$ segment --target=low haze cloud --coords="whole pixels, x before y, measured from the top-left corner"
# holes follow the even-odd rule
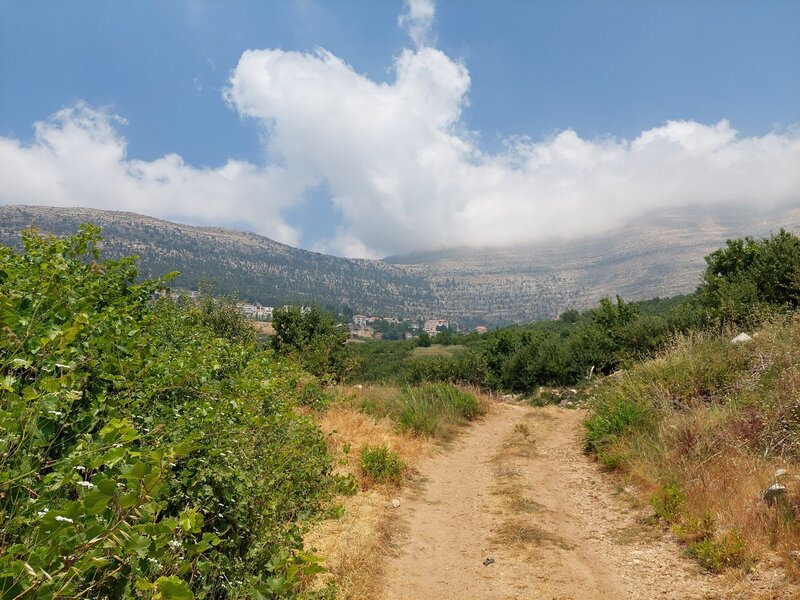
[[[521,135],[507,139],[502,152],[488,153],[481,149],[478,134],[467,130],[461,118],[470,87],[469,69],[431,45],[431,26],[435,12],[431,0],[409,0],[399,22],[416,44],[395,58],[395,79],[389,83],[374,82],[323,48],[307,53],[272,49],[244,51],[231,76],[224,98],[232,108],[263,130],[268,160],[262,165],[232,160],[217,169],[195,168],[173,153],[151,162],[128,158],[119,118],[81,103],[35,125],[35,137],[29,142],[0,137],[0,202],[93,207],[132,211],[193,223],[227,225],[249,224],[252,230],[295,245],[301,234],[284,220],[283,211],[301,203],[306,190],[324,183],[342,220],[335,237],[317,242],[316,249],[352,256],[379,256],[432,248],[463,245],[496,246],[604,232],[654,210],[698,205],[723,207],[729,202],[763,208],[800,200],[800,135],[797,128],[756,137],[743,137],[725,120],[712,124],[670,120],[631,139],[612,138],[585,139],[569,128],[537,141]]]

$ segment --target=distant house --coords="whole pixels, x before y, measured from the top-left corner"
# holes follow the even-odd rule
[[[479,325],[474,328],[474,331],[480,334],[488,333],[488,329],[487,327],[482,325]]]
[[[440,328],[448,328],[450,323],[446,320],[440,319],[432,319],[430,320],[426,320],[423,326],[423,330],[430,336],[436,336],[440,332]]]
[[[241,303],[236,305],[240,312],[248,318],[256,320],[272,320],[274,311],[273,307],[265,307],[258,304]]]
[[[255,318],[256,312],[258,307],[256,305],[243,303],[238,305],[239,309],[246,317],[251,318]]]
[[[358,329],[364,329],[367,325],[367,320],[368,322],[367,316],[363,315],[353,315],[353,322],[354,326]]]
[[[272,320],[274,311],[273,307],[257,306],[255,314],[255,318],[259,320],[266,320],[268,321]]]

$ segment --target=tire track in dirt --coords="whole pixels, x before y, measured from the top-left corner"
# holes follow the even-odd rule
[[[386,600],[543,598],[550,599],[651,599],[771,598],[796,597],[780,587],[780,582],[762,581],[758,591],[748,582],[707,574],[685,556],[676,541],[645,520],[645,512],[633,506],[591,459],[582,454],[582,411],[500,404],[481,422],[472,427],[448,449],[422,463],[420,473],[398,510],[402,530],[396,537],[396,555],[387,561],[385,595]],[[485,558],[494,558],[493,564],[483,565]]]

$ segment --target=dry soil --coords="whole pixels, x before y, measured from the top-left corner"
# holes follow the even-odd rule
[[[419,474],[397,508],[398,532],[394,537],[395,555],[387,563],[384,596],[388,600],[496,598],[591,599],[794,598],[796,593],[776,570],[755,571],[746,576],[741,574],[713,575],[703,572],[686,554],[674,538],[653,522],[648,507],[635,504],[631,496],[582,452],[582,411],[551,407],[540,409],[499,403],[488,417],[470,429],[450,447],[421,463]]]

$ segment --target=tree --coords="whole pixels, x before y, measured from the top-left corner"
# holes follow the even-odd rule
[[[273,322],[275,333],[272,339],[272,346],[278,353],[292,357],[313,375],[330,379],[341,380],[352,367],[352,359],[345,346],[348,335],[347,331],[335,321],[333,315],[314,306],[310,308],[302,308],[298,306],[288,306],[274,311]]]
[[[420,347],[430,347],[432,342],[430,335],[426,331],[422,331],[420,335],[418,336],[417,341],[417,345]]]
[[[698,301],[708,320],[720,323],[729,322],[743,324],[756,321],[764,314],[787,309],[796,309],[800,304],[800,237],[781,229],[779,233],[759,240],[749,237],[727,241],[726,246],[706,256],[707,267],[697,293]]]

